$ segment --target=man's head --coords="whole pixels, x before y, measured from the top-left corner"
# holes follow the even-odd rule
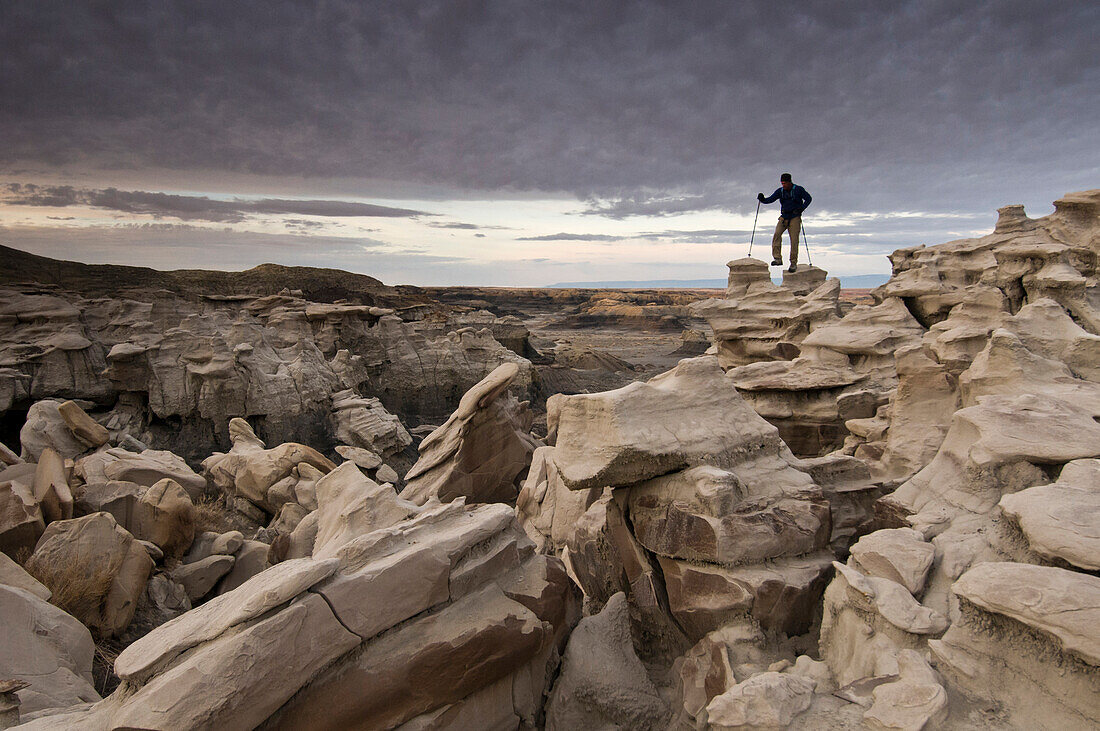
[[[791,174],[786,172],[781,174],[780,179],[781,186],[785,190],[790,190],[793,185],[792,178]]]

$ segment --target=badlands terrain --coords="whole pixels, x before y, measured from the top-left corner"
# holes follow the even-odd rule
[[[1090,729],[1100,719],[1100,189],[1065,195],[1043,219],[1007,205],[988,236],[894,251],[890,281],[870,292],[846,292],[821,269],[806,267],[775,285],[760,259],[731,260],[727,290],[613,290],[396,287],[346,272],[265,265],[243,273],[168,271],[59,262],[0,246],[0,729],[120,729]]]

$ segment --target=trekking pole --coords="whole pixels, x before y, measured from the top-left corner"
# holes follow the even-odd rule
[[[758,199],[758,205],[756,211],[756,215],[754,218],[754,222],[752,232],[750,239],[750,245],[748,253],[748,256],[751,257],[751,254],[754,236],[761,203]]]
[[[808,237],[806,234],[806,230],[803,221],[802,228],[802,236],[804,245],[806,250],[807,262],[809,266],[813,266],[812,261],[810,257],[810,251],[808,245]]]

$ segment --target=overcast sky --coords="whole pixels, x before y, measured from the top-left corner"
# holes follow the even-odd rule
[[[387,283],[537,285],[566,280],[722,278],[726,261],[746,254],[758,191],[774,191],[780,171],[790,171],[815,199],[805,218],[813,262],[840,274],[888,272],[887,253],[898,247],[987,233],[999,206],[1022,202],[1038,217],[1064,192],[1100,187],[1100,3],[1000,0],[957,2],[703,2],[469,2],[56,2],[0,3],[0,242],[57,258],[178,268],[244,268],[268,261],[344,268],[377,276]],[[777,212],[774,204],[762,212],[753,253],[764,257]]]

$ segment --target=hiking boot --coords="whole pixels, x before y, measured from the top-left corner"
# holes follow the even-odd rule
[[[773,259],[771,263],[771,266],[782,266],[783,263],[781,259]]]
[[[791,265],[789,266],[787,271],[792,273],[796,272],[797,267],[797,263],[791,263]]]

